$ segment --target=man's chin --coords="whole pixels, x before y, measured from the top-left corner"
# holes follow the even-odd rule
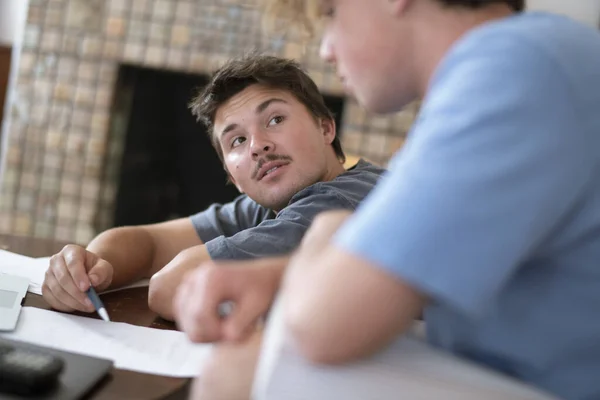
[[[256,200],[255,201],[260,204],[264,207],[268,208],[277,212],[280,211],[288,205],[291,199],[298,191],[291,189],[289,189],[284,191],[280,190],[274,191],[267,196],[263,197],[260,201]]]
[[[389,91],[387,87],[384,91],[373,91],[356,96],[357,102],[363,107],[372,113],[382,115],[397,113],[416,100],[418,100],[416,96],[406,91]]]

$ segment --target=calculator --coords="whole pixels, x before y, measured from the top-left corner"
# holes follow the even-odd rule
[[[54,388],[58,382],[61,373],[65,367],[65,363],[63,359],[58,356],[48,354],[39,350],[29,349],[25,347],[15,347],[9,344],[4,343],[0,343],[0,393],[9,393],[24,396],[42,394]]]

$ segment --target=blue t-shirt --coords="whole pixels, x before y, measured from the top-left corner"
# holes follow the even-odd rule
[[[529,382],[566,399],[600,399],[600,33],[565,18],[541,13],[526,13],[483,25],[465,35],[448,53],[434,74],[419,116],[402,151],[395,156],[388,173],[335,238],[338,245],[373,262],[428,295],[432,301],[425,311],[429,341],[440,347]]]

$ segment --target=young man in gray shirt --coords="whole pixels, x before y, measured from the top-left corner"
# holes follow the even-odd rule
[[[232,202],[224,205],[216,204],[194,216],[151,225],[114,228],[100,234],[85,248],[71,244],[51,258],[42,291],[45,300],[57,310],[94,312],[85,292],[91,284],[99,291],[126,285],[142,278],[151,278],[149,290],[149,307],[165,318],[173,319],[172,299],[181,279],[189,271],[210,260],[245,259],[286,254],[295,249],[316,215],[324,211],[335,209],[353,210],[374,186],[384,170],[362,160],[347,172],[343,166],[345,159],[337,133],[334,120],[315,84],[295,62],[268,56],[254,56],[228,62],[215,74],[210,82],[191,104],[192,112],[208,126],[213,145],[223,163],[230,180],[243,194]]]

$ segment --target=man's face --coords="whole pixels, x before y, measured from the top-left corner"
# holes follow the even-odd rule
[[[291,94],[283,90],[271,89],[258,84],[250,86],[230,99],[219,108],[215,116],[214,133],[217,137],[223,153],[224,162],[231,179],[238,189],[263,206],[278,211],[285,207],[293,195],[304,188],[324,179],[329,171],[333,141],[335,136],[335,123],[329,120],[316,121],[303,104]]]
[[[410,76],[409,30],[398,23],[398,9],[404,4],[402,0],[397,1],[383,0],[320,0],[321,13],[325,21],[320,53],[322,58],[334,64],[347,92],[355,97],[366,108],[372,111],[381,113],[394,112],[400,109],[414,98],[413,80]]]

